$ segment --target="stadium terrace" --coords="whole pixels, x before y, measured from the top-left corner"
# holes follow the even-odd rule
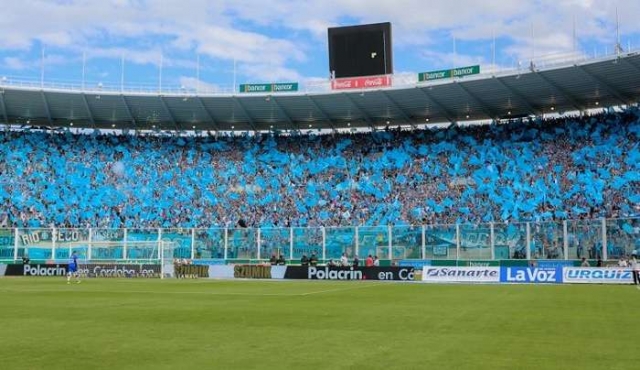
[[[166,227],[233,227],[241,218],[249,227],[415,225],[419,224],[536,221],[606,217],[632,217],[640,214],[640,149],[637,144],[640,133],[640,109],[632,108],[582,117],[515,120],[508,124],[461,127],[453,125],[445,129],[404,131],[391,130],[357,134],[282,136],[272,134],[226,137],[171,137],[120,135],[102,133],[76,134],[68,132],[3,131],[0,135],[1,174],[0,195],[0,226],[5,227]]]

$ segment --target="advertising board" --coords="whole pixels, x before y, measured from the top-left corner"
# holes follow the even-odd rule
[[[500,283],[500,267],[424,267],[422,275],[422,282],[429,282],[442,283],[455,282],[482,283]]]
[[[633,282],[632,269],[612,268],[580,268],[568,267],[563,269],[563,282],[566,283],[591,284],[632,284]]]
[[[413,281],[415,276],[413,267],[350,267],[308,266],[287,266],[284,276],[285,279],[333,280],[378,280],[401,281]]]
[[[560,267],[551,268],[529,267],[501,267],[500,282],[505,283],[562,283],[562,268]]]

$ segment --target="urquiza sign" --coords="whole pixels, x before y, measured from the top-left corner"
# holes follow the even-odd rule
[[[632,270],[628,269],[606,268],[565,268],[563,272],[563,282],[566,283],[591,284],[631,284],[633,281]]]
[[[331,280],[378,280],[401,281],[413,281],[415,278],[414,267],[340,267],[318,266],[287,266],[284,276],[285,279]]]

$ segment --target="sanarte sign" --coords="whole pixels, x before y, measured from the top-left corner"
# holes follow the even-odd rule
[[[335,79],[331,81],[331,86],[333,90],[363,89],[385,87],[392,86],[392,79],[390,75],[385,75],[383,76],[359,77]]]
[[[242,93],[267,93],[290,92],[294,92],[298,91],[299,86],[297,82],[293,82],[289,83],[284,83],[262,84],[241,84],[238,90]]]
[[[422,281],[427,282],[465,282],[488,283],[500,283],[500,267],[423,267]]]
[[[480,73],[480,65],[475,65],[471,66],[464,67],[445,70],[441,70],[419,73],[418,76],[420,82],[427,81],[450,78],[461,77],[478,74]]]

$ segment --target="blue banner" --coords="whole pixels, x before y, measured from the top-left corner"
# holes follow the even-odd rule
[[[558,260],[538,260],[536,263],[538,268],[547,268],[566,267],[574,267],[574,262],[572,261]]]
[[[398,266],[405,267],[413,267],[417,269],[421,269],[426,266],[431,266],[431,260],[401,260],[398,262]]]
[[[505,283],[562,283],[562,267],[550,268],[514,267],[502,267],[500,271],[500,282]]]
[[[195,265],[225,265],[226,263],[224,259],[194,259],[196,260],[192,260],[192,264]]]

